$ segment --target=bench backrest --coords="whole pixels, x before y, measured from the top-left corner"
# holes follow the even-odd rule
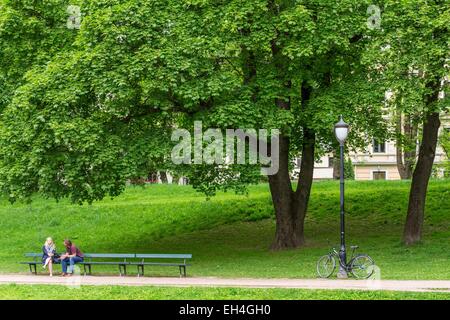
[[[42,257],[43,255],[43,253],[25,253],[26,258],[27,257],[31,257],[35,258]]]
[[[131,259],[135,258],[144,259],[191,259],[193,254],[125,254],[103,253],[87,253],[83,255],[85,258],[94,259],[92,258],[115,259]],[[42,257],[44,255],[41,253],[26,253],[25,256],[30,257],[37,259]]]
[[[85,259],[86,258],[101,258],[120,259],[135,258],[135,254],[123,254],[105,253],[88,253],[84,254]]]
[[[190,259],[192,258],[192,254],[136,254],[136,258],[145,259]]]

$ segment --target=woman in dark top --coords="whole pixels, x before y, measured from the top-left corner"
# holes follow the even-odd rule
[[[51,237],[47,238],[42,248],[43,253],[42,260],[44,270],[48,265],[48,267],[50,276],[53,276],[53,263],[56,263],[58,258],[57,255],[56,251],[56,247]]]

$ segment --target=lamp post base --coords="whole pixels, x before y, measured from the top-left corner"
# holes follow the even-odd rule
[[[337,278],[340,279],[348,279],[348,275],[346,271],[344,270],[339,270],[337,274]]]

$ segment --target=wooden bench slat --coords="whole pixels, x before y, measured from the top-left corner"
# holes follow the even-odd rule
[[[190,266],[190,264],[178,263],[168,263],[150,262],[143,262],[145,263],[139,262],[130,262],[129,265],[153,265],[158,266],[156,265],[165,266]]]
[[[25,253],[25,255],[23,256],[28,257],[41,257],[44,255],[41,253]]]
[[[106,262],[98,261],[83,261],[76,264],[89,265],[124,265],[128,265],[129,263],[130,262],[118,261],[104,261]]]
[[[107,254],[99,253],[88,253],[83,255],[86,258],[118,258],[116,259],[123,258],[121,259],[128,258],[135,258],[135,254],[113,254],[105,253]]]
[[[192,258],[192,254],[136,254],[136,258],[147,259],[145,258],[152,259],[150,258],[172,259],[190,259]]]

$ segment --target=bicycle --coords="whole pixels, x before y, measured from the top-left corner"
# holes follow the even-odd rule
[[[320,278],[328,278],[332,275],[336,268],[336,257],[339,262],[339,264],[348,274],[352,273],[355,278],[360,279],[367,279],[372,275],[374,271],[373,267],[375,264],[372,258],[366,254],[359,254],[355,255],[355,252],[358,246],[351,246],[352,252],[351,258],[348,263],[342,261],[338,251],[333,247],[331,251],[327,255],[323,256],[318,260],[317,265],[317,273]]]

